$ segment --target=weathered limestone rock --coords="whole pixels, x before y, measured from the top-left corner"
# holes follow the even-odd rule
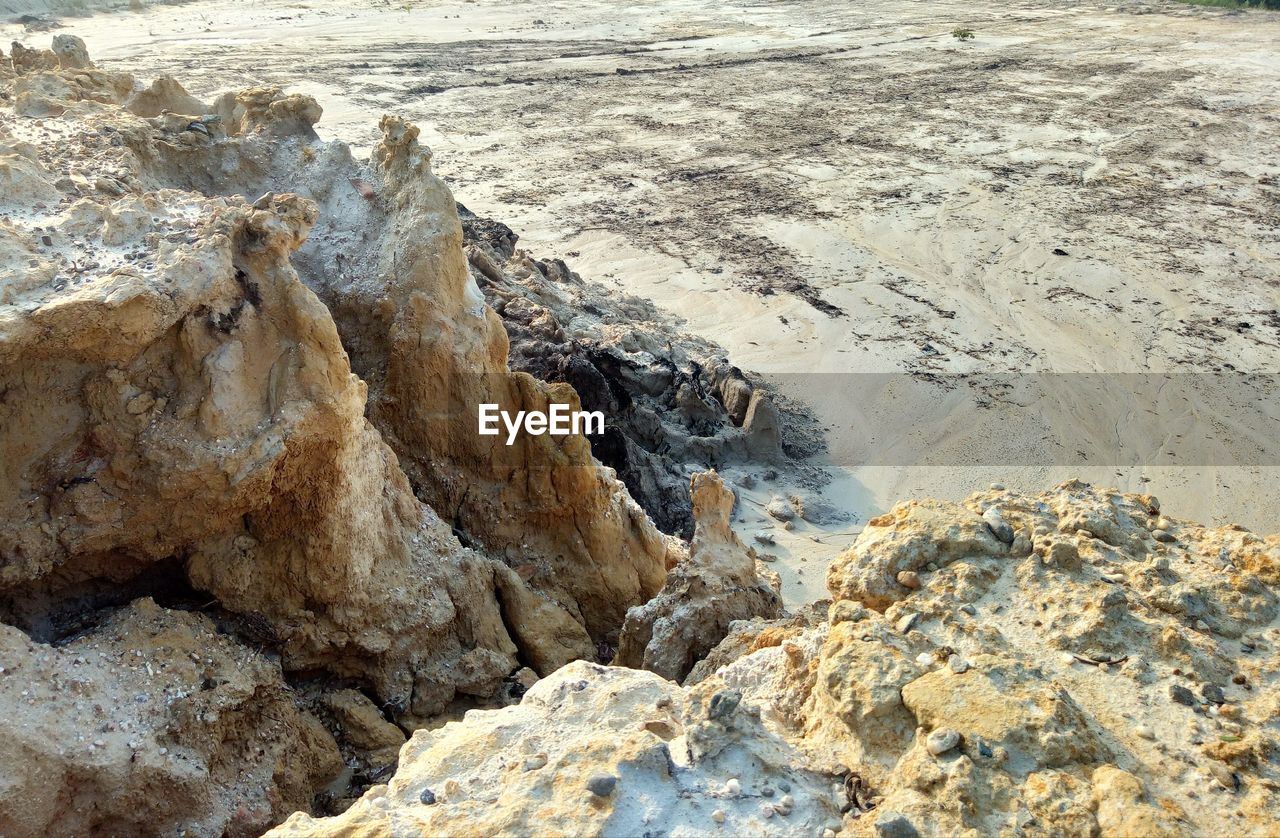
[[[131,79],[86,69],[29,74],[64,116],[95,130],[74,132],[70,141],[38,145],[47,128],[9,116],[7,206],[58,205],[55,215],[39,224],[19,214],[0,226],[3,246],[25,272],[6,280],[0,312],[0,379],[6,391],[0,509],[13,525],[0,536],[0,580],[15,620],[36,620],[42,607],[141,575],[149,564],[183,555],[187,580],[230,609],[258,620],[290,670],[322,669],[367,681],[391,705],[419,716],[437,712],[456,694],[489,695],[526,655],[543,672],[595,651],[592,641],[616,634],[626,610],[658,589],[675,552],[576,437],[524,438],[510,450],[476,434],[474,411],[479,400],[533,408],[573,394],[506,371],[502,329],[467,277],[453,200],[429,171],[413,127],[391,120],[372,170],[356,166],[343,146],[319,144],[310,126],[320,114],[313,100],[255,88],[190,120],[168,109],[187,95],[174,82],[133,93]],[[356,288],[336,237],[380,233],[383,245],[360,249],[376,258]],[[365,416],[368,384],[352,375],[347,358],[361,360],[376,392],[370,412],[400,451],[398,458]],[[294,270],[295,259],[340,312],[346,336]],[[348,184],[350,174],[378,184],[381,199],[370,203]],[[502,605],[537,619],[514,630],[503,620]],[[504,561],[497,562],[459,546],[451,529]],[[161,113],[145,122],[117,107],[144,99],[134,110]],[[315,201],[270,188],[296,177],[296,187]],[[413,488],[452,517],[448,525],[414,495]],[[250,206],[229,193],[264,195]],[[306,257],[293,253],[311,235]],[[534,571],[514,575],[504,564]]]
[[[828,586],[835,598],[856,600],[880,611],[907,593],[895,578],[900,571],[921,571],[931,563],[941,565],[968,557],[1003,555],[1008,549],[995,536],[981,516],[952,503],[929,500],[912,500],[897,505],[890,512],[869,521],[853,546],[829,567]]]
[[[730,523],[735,497],[714,471],[694,475],[690,486],[696,527],[688,557],[671,571],[661,592],[651,601],[631,609],[626,616],[614,664],[649,670],[678,682],[726,636],[733,621],[756,617],[773,618],[781,614],[781,592],[765,583],[757,572],[756,561],[732,531]]]
[[[58,648],[33,642],[15,628],[0,626],[0,827],[5,836],[40,836],[54,834],[204,834],[255,835],[298,808],[309,809],[315,792],[343,768],[335,743],[317,720],[297,708],[277,664],[216,630],[211,620],[198,614],[164,609],[144,598]]]
[[[796,749],[763,728],[754,707],[726,699],[727,693],[705,689],[689,692],[650,673],[577,661],[536,684],[518,706],[492,711],[471,711],[465,719],[432,731],[418,731],[403,750],[400,768],[388,785],[375,787],[343,815],[321,821],[298,813],[269,834],[275,836],[434,834],[438,835],[571,834],[580,835],[635,835],[647,830],[655,834],[820,835],[825,828],[839,825],[839,811],[832,795],[832,779],[797,765]]]
[[[52,51],[57,58],[59,66],[63,69],[93,69],[93,64],[90,59],[85,42],[79,37],[68,34],[58,34],[53,37],[52,46]]]
[[[445,185],[429,172],[430,153],[417,144],[417,128],[390,117],[384,123],[385,135],[368,166],[356,163],[344,145],[318,142],[309,124],[320,113],[310,102],[260,88],[213,106],[230,139],[208,147],[200,132],[182,131],[175,140],[130,143],[154,182],[214,194],[260,194],[287,189],[309,197],[319,206],[316,227],[293,259],[304,282],[329,306],[353,370],[369,388],[368,414],[382,437],[393,447],[418,496],[439,511],[466,542],[511,566],[533,570],[526,583],[585,627],[595,641],[615,639],[626,609],[654,594],[680,551],[653,527],[615,479],[592,460],[583,437],[521,436],[513,447],[477,433],[478,404],[493,403],[508,411],[544,409],[552,401],[577,406],[573,391],[506,370],[506,335],[467,271],[455,205]]]
[[[1274,752],[1280,742],[1266,722],[1276,703],[1259,692],[1267,657],[1274,661],[1278,596],[1261,578],[1274,566],[1275,542],[1234,527],[1208,529],[1162,516],[1156,499],[1098,489],[1073,480],[1036,497],[995,490],[974,495],[962,505],[925,501],[906,503],[874,521],[828,571],[834,601],[828,623],[732,661],[715,675],[758,701],[773,696],[762,717],[822,764],[833,762],[853,771],[880,801],[875,818],[845,819],[854,835],[910,829],[922,834],[993,833],[1019,828],[1078,834],[1194,834],[1265,830],[1280,811],[1280,772],[1259,753]],[[1034,540],[1036,550],[1019,554],[1006,548],[980,515],[993,507],[1014,531]],[[903,569],[921,576],[918,590],[891,583]],[[1151,537],[1157,522],[1176,536],[1176,547]]]
[[[1209,530],[1166,517],[1179,548],[1149,537],[1150,500],[1071,482],[1036,497],[984,491],[960,505],[925,502],[904,508],[864,535],[833,567],[833,580],[884,578],[904,561],[924,578],[920,589],[897,588],[884,614],[856,599],[836,599],[825,615],[737,625],[699,672],[697,686],[666,685],[659,699],[618,680],[653,676],[577,663],[538,684],[519,708],[469,717],[434,734],[418,733],[396,778],[334,821],[293,817],[279,834],[396,834],[409,831],[520,832],[563,829],[571,810],[585,820],[575,831],[608,835],[686,829],[691,833],[784,831],[788,834],[913,835],[1042,831],[1051,834],[1182,835],[1266,832],[1278,810],[1275,730],[1275,596],[1238,568],[1247,558],[1267,568],[1271,541],[1231,527]],[[776,780],[758,784],[740,769],[722,770],[714,783],[683,772],[681,753],[697,772],[731,744],[767,767],[780,742],[794,748],[785,760],[797,770],[825,777],[840,823],[794,821],[819,810]],[[1078,562],[1045,565],[1045,552],[1012,556],[978,515],[995,504],[1011,528],[1070,538]],[[594,707],[604,701],[636,727],[670,743],[671,777],[625,767],[634,742]],[[1081,514],[1123,546],[1060,532]],[[676,789],[692,800],[723,782],[713,803],[670,807],[663,796]],[[1239,639],[1188,624],[1192,613],[1206,615],[1236,631]],[[738,822],[742,798],[757,792],[758,823]],[[544,704],[551,695],[573,704],[561,715]],[[1185,685],[1186,703],[1171,702],[1168,687]],[[612,783],[603,797],[586,788],[601,777]],[[1163,593],[1205,589],[1204,601]],[[1119,588],[1127,592],[1127,608],[1107,604]],[[854,563],[869,563],[876,573],[858,577]],[[619,753],[622,764],[596,758]],[[435,805],[419,803],[429,789]]]

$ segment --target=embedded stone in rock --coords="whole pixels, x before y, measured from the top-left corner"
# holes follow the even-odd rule
[[[1212,683],[1207,683],[1201,686],[1201,694],[1204,699],[1211,703],[1220,705],[1226,702],[1225,694],[1222,688]]]
[[[927,737],[926,742],[927,749],[933,756],[939,756],[953,749],[959,744],[960,736],[957,731],[947,728],[941,728],[931,732]]]
[[[736,711],[742,700],[742,694],[735,690],[727,690],[714,694],[709,702],[708,713],[708,718],[715,720],[724,720]]]
[[[1234,793],[1237,789],[1238,785],[1236,777],[1229,767],[1215,760],[1209,762],[1208,766],[1210,772],[1220,787],[1227,791]]]
[[[876,817],[874,828],[878,838],[919,838],[919,832],[906,816],[895,812],[883,812]]]
[[[1172,684],[1169,688],[1169,696],[1176,703],[1191,707],[1195,707],[1198,703],[1193,693],[1187,688],[1179,684]]]
[[[618,777],[613,775],[595,775],[588,779],[586,786],[591,793],[599,797],[607,797],[614,792],[618,784]]]
[[[999,509],[994,505],[985,510],[982,517],[998,540],[1011,545],[1015,537],[1013,529],[1004,519]]]

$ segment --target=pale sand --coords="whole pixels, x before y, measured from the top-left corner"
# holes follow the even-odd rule
[[[67,22],[101,63],[125,65],[144,78],[171,71],[201,95],[264,81],[317,95],[326,110],[321,132],[367,147],[382,111],[397,111],[421,123],[440,172],[467,206],[510,224],[535,254],[564,256],[579,273],[653,299],[723,346],[739,366],[775,376],[778,389],[813,406],[829,431],[835,475],[826,495],[857,516],[847,524],[777,533],[788,602],[822,596],[822,568],[869,517],[908,496],[960,497],[992,481],[1031,491],[1070,476],[1157,494],[1173,515],[1280,531],[1275,452],[1264,427],[1236,428],[1230,404],[1195,396],[1154,420],[1119,387],[1091,403],[1056,405],[1050,414],[1073,425],[1066,435],[1129,451],[1155,441],[1150,466],[1077,464],[1026,429],[1008,431],[1009,461],[968,455],[984,415],[967,403],[928,418],[859,416],[863,382],[847,373],[1280,371],[1280,165],[1280,13],[1237,14],[1176,4],[780,2],[734,8],[701,0],[633,4],[282,2],[242,3],[224,0]],[[1159,455],[1173,425],[1192,435],[1213,427],[1267,449],[1250,457],[1238,446],[1200,446],[1194,468]],[[744,536],[760,528],[758,504],[790,488],[762,486],[743,495]],[[1274,416],[1275,388],[1241,388]],[[948,34],[960,24],[976,30],[977,40],[961,45]],[[905,466],[925,442],[935,466]],[[1038,466],[1020,455],[1039,446],[1049,452]]]

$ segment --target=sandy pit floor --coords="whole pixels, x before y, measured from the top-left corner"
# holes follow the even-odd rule
[[[101,64],[126,66],[143,79],[170,72],[199,94],[269,82],[316,95],[326,109],[321,134],[368,147],[381,112],[398,112],[422,124],[438,170],[470,209],[510,224],[534,253],[564,257],[583,275],[653,299],[726,348],[737,365],[772,376],[777,389],[812,406],[830,435],[828,500],[855,514],[848,522],[775,532],[789,602],[822,595],[822,568],[870,516],[906,496],[960,497],[993,481],[1032,491],[1071,476],[1158,494],[1173,515],[1280,530],[1277,379],[1246,374],[1280,372],[1280,15],[1164,4],[781,2],[728,5],[697,0],[634,3],[233,2],[216,0],[64,22]],[[746,534],[771,526],[760,506],[789,487],[761,484],[745,494],[741,525]],[[975,387],[958,372],[1002,377]],[[1016,408],[1018,418],[1001,420],[991,405]],[[962,44],[950,34],[963,25],[977,36]]]

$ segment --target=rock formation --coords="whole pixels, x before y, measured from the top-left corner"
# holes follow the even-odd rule
[[[81,44],[63,39],[53,51],[15,47],[0,73],[0,411],[0,832],[257,834],[288,816],[280,834],[578,832],[612,834],[1249,834],[1272,830],[1280,812],[1278,712],[1280,539],[1169,518],[1156,499],[1068,483],[1036,497],[993,488],[960,502],[911,500],[872,520],[827,573],[832,602],[778,618],[777,595],[728,526],[733,495],[710,473],[691,481],[692,548],[662,534],[581,436],[523,436],[511,447],[476,432],[480,402],[515,410],[585,402],[618,406],[614,451],[650,505],[705,458],[780,456],[782,413],[742,374],[704,362],[684,339],[658,345],[625,318],[654,316],[626,299],[581,318],[599,292],[557,263],[530,259],[499,226],[468,218],[469,238],[412,125],[389,116],[369,163],[315,137],[316,101],[260,87],[201,103],[168,78],[148,86],[93,66]],[[779,499],[767,509],[777,519],[830,515],[812,499]],[[620,639],[618,660],[681,679],[591,661]],[[505,318],[527,371],[510,371]]]
[[[671,571],[661,592],[647,603],[633,607],[627,614],[613,664],[646,669],[678,683],[725,637],[734,621],[778,617],[782,609],[780,591],[763,581],[757,569],[757,561],[733,532],[729,524],[736,498],[714,471],[694,475],[690,492],[696,525],[688,556]]]
[[[299,808],[309,808],[315,792],[343,768],[335,742],[315,718],[298,708],[277,663],[217,630],[211,620],[201,615],[164,609],[143,598],[69,641],[55,646],[34,642],[14,627],[0,626],[0,826],[4,835],[157,834],[160,827],[197,834],[255,835]]]
[[[664,532],[692,538],[693,512],[688,483],[693,471],[734,464],[763,463],[813,481],[817,475],[801,459],[820,450],[821,439],[806,412],[769,394],[762,384],[729,363],[721,347],[684,333],[651,303],[581,279],[561,259],[540,260],[514,248],[518,237],[509,228],[459,207],[472,274],[493,309],[500,315],[511,341],[510,366],[543,380],[572,384],[586,409],[603,411],[607,421],[605,434],[590,438],[593,454],[615,470],[631,494]]]
[[[312,99],[255,88],[204,107],[170,79],[144,89],[126,75],[95,70],[70,42],[59,52],[14,49],[12,94],[0,106],[0,243],[6,267],[0,297],[0,617],[40,643],[60,643],[136,597],[152,595],[172,608],[203,602],[255,648],[278,651],[284,673],[317,673],[368,689],[385,711],[410,723],[444,710],[457,696],[490,699],[526,663],[545,674],[615,638],[627,609],[654,595],[684,549],[658,532],[580,437],[527,437],[509,449],[475,433],[477,402],[527,409],[578,401],[570,389],[506,370],[506,335],[469,277],[454,201],[430,169],[413,127],[390,118],[370,164],[356,165],[344,145],[320,143],[311,128],[321,111]],[[218,821],[210,805],[172,808],[171,817],[200,818],[209,831],[230,827],[234,811]],[[307,808],[297,789],[323,786],[309,777],[271,805]],[[113,814],[103,810],[85,828],[111,828]],[[164,650],[145,649],[153,667],[166,661]],[[232,794],[215,778],[209,800]],[[155,816],[157,830],[187,823]],[[14,795],[42,785],[6,786]]]
[[[517,756],[451,763],[461,743],[494,742],[493,754],[506,752],[487,732],[544,730],[549,692],[606,693],[626,675],[590,667],[562,671],[516,708],[475,714],[437,734],[416,733],[390,787],[374,789],[339,821],[290,820],[279,834],[336,834],[348,828],[389,835],[415,824],[455,832],[474,822],[519,833],[519,824],[552,824],[572,809],[593,835],[672,830],[671,817],[689,834],[759,833],[900,836],[965,833],[1147,835],[1266,834],[1280,815],[1280,735],[1276,731],[1280,536],[1262,538],[1238,527],[1209,528],[1164,516],[1156,499],[1069,483],[1036,497],[992,489],[956,503],[909,501],[871,522],[829,572],[833,600],[823,621],[813,615],[737,625],[688,687],[666,686],[669,707],[728,705],[761,721],[729,737],[716,730],[709,742],[729,743],[754,757],[717,768],[717,782],[737,781],[714,804],[698,796],[714,782],[673,769],[664,792],[583,746],[573,750],[590,756],[550,760],[536,781],[521,773]],[[788,806],[777,809],[781,785],[756,773],[772,766],[781,743],[790,744],[793,771],[825,776],[836,819],[815,789],[811,803]],[[619,740],[614,705],[585,699],[549,740],[594,735],[611,746]],[[668,745],[673,754],[709,741],[666,718],[653,722],[620,691],[614,700],[637,727],[685,734]],[[614,794],[598,801],[581,790],[597,771],[621,778]],[[647,804],[679,789],[694,792],[675,815],[659,804],[646,823]],[[426,787],[456,789],[459,795],[424,807],[415,796]],[[993,507],[1014,534],[1010,544],[998,537],[985,513]],[[500,818],[488,822],[479,801],[493,801]],[[905,569],[920,577],[915,588],[896,581]]]
[[[464,721],[417,733],[401,753],[401,768],[388,785],[376,787],[340,817],[320,821],[299,813],[269,834],[273,836],[378,835],[496,835],[567,834],[582,835],[701,834],[722,830],[725,835],[814,835],[841,822],[831,779],[797,764],[803,757],[794,747],[763,727],[757,707],[742,702],[736,691],[686,690],[651,673],[578,661],[534,685],[519,705],[496,711],[472,711]]]

